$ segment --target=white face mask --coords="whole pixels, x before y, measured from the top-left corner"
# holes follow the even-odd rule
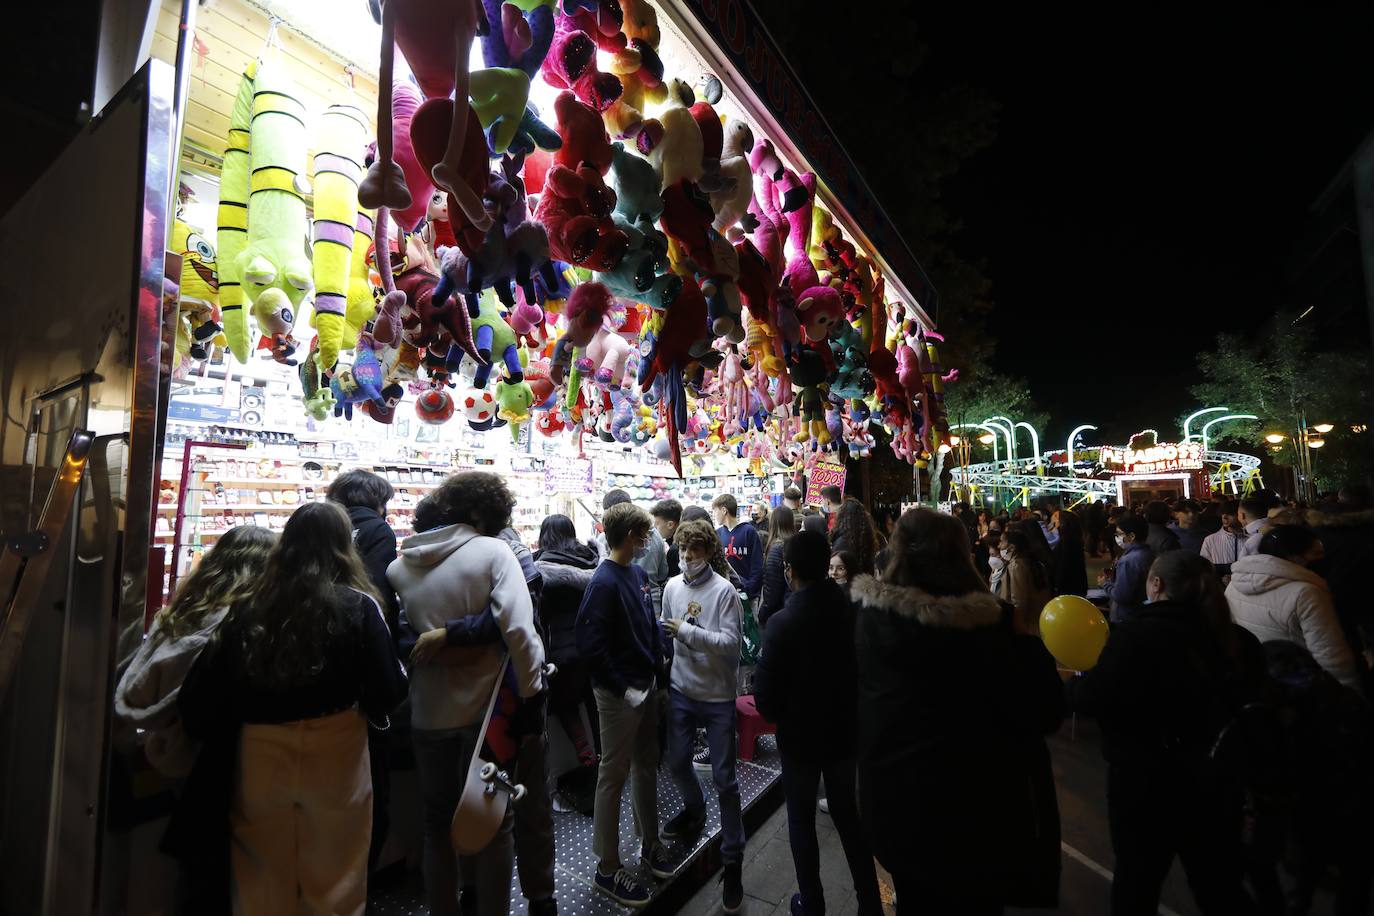
[[[1000,554],[993,554],[989,556],[989,564],[992,570],[997,570],[1002,568],[1005,562],[1003,558]]]
[[[1122,547],[1126,546],[1125,535],[1117,533],[1116,538],[1116,542],[1118,546]]]
[[[695,580],[701,576],[708,567],[708,562],[704,559],[684,562],[682,566],[685,576],[689,579]]]

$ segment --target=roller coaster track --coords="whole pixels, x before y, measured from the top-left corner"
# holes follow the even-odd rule
[[[1034,473],[1036,463],[1033,458],[1019,458],[1014,461],[985,462],[951,469],[955,486],[1048,493],[1095,498],[1117,495],[1116,479]],[[1208,450],[1203,456],[1204,466],[1211,466],[1209,478],[1213,490],[1228,489],[1239,494],[1248,479],[1255,475],[1260,465],[1259,458],[1241,453]],[[1063,469],[1063,450],[1056,452],[1046,452],[1040,459],[1044,468]]]

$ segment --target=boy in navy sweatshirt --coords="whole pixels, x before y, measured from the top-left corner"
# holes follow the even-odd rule
[[[633,769],[633,805],[641,833],[643,861],[657,878],[670,878],[674,871],[659,840],[657,807],[658,723],[658,679],[666,658],[666,649],[653,607],[651,587],[647,574],[634,561],[635,553],[647,544],[652,523],[648,513],[629,502],[607,508],[602,520],[609,554],[596,570],[584,594],[575,624],[579,653],[589,663],[599,718],[602,749],[595,800],[593,850],[599,859],[594,886],[627,907],[640,908],[649,901],[649,893],[622,865],[619,853],[620,800],[625,782]]]
[[[764,560],[761,537],[751,523],[737,521],[738,503],[732,494],[721,494],[712,503],[712,509],[718,526],[716,530],[722,544],[727,561],[741,581],[743,590],[750,602],[757,602],[762,590]]]

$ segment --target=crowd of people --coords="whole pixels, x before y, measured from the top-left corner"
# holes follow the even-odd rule
[[[746,839],[736,767],[740,702],[775,724],[797,890],[793,916],[825,913],[815,812],[827,811],[841,841],[861,916],[882,912],[875,860],[891,875],[900,910],[971,915],[1057,905],[1060,867],[1059,814],[1047,740],[1071,711],[1100,721],[1115,868],[1113,914],[1155,913],[1168,867],[1178,857],[1203,913],[1305,914],[1325,870],[1337,870],[1337,914],[1367,913],[1374,862],[1370,669],[1374,616],[1360,586],[1374,556],[1374,504],[1357,488],[1312,509],[1259,496],[1235,502],[1154,501],[1142,506],[1022,507],[1009,512],[869,509],[830,486],[815,510],[791,487],[778,505],[741,506],[727,493],[703,508],[665,499],[646,511],[617,489],[605,494],[596,537],[585,543],[567,515],[549,515],[531,546],[510,528],[515,500],[498,474],[455,473],[415,508],[415,533],[399,545],[384,519],[392,485],[358,469],[333,481],[326,501],[299,506],[280,534],[245,525],[221,536],[159,615],[117,686],[116,715],[143,730],[147,760],[173,780],[179,801],[162,846],[180,862],[179,912],[362,914],[387,829],[393,717],[405,717],[423,808],[423,875],[430,914],[506,915],[515,872],[533,916],[555,915],[554,812],[576,808],[593,817],[594,887],[625,906],[643,907],[707,824],[707,789],[719,802],[722,909],[741,909]],[[514,780],[527,788],[477,854],[458,856],[451,835],[494,691],[503,684],[520,698],[509,715]],[[1040,612],[1055,595],[1088,596],[1106,608],[1112,628],[1098,664],[1086,673],[1061,670],[1039,637]],[[576,767],[550,780],[547,729],[552,715],[573,745]],[[662,763],[683,804],[660,824],[658,781]],[[635,837],[621,837],[621,801],[629,781]],[[1092,590],[1088,560],[1108,562]]]

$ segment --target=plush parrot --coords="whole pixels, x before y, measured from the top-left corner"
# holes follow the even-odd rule
[[[297,345],[292,335],[300,305],[313,287],[311,267],[304,243],[308,228],[304,186],[306,149],[303,105],[283,68],[269,59],[259,67],[254,87],[250,145],[251,172],[248,205],[248,244],[238,257],[244,292],[253,309],[263,339],[259,345],[269,349],[276,360],[287,364]]]
[[[353,278],[353,255],[358,219],[357,187],[363,173],[362,157],[369,132],[365,114],[356,106],[336,104],[330,106],[318,120],[314,166],[313,276],[315,292],[313,323],[319,336],[318,366],[322,372],[330,372],[336,363],[345,333],[346,316]],[[356,330],[352,342],[356,345]]]
[[[249,351],[249,337],[244,295],[241,286],[242,271],[238,259],[248,243],[248,202],[250,182],[250,129],[257,62],[251,61],[242,76],[232,111],[228,136],[222,164],[218,213],[217,242],[221,308],[225,332],[230,350],[239,362],[246,363]]]

